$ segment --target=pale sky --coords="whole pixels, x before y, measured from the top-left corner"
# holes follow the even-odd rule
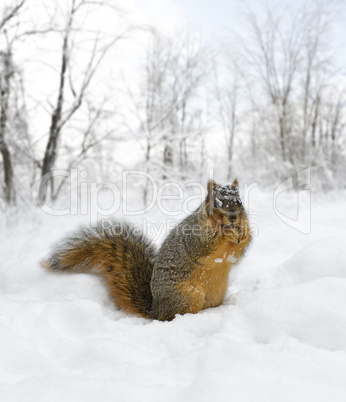
[[[131,2],[138,10],[144,19],[153,24],[163,31],[172,32],[179,25],[186,25],[197,30],[206,36],[212,36],[222,34],[222,31],[231,29],[235,30],[242,29],[241,18],[242,20],[242,12],[248,7],[260,15],[264,11],[267,4],[274,7],[278,5],[285,4],[290,8],[294,8],[301,7],[305,3],[301,0],[249,0],[245,1],[241,0],[132,0]],[[339,5],[337,19],[333,27],[335,34],[335,47],[337,47],[337,57],[340,63],[346,68],[346,0],[321,0],[328,5]],[[312,0],[313,4],[319,0]]]

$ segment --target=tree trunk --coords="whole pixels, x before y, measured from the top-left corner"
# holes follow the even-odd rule
[[[283,161],[286,161],[286,141],[285,134],[284,121],[284,117],[282,116],[280,116],[279,121],[279,126],[280,144],[282,157]]]
[[[46,148],[42,165],[41,175],[42,177],[51,171],[54,166],[55,160],[56,159],[58,142],[61,129],[60,125],[61,121],[64,99],[65,77],[67,67],[68,55],[68,40],[70,29],[72,22],[72,14],[71,14],[67,29],[64,38],[62,53],[62,62],[60,72],[60,82],[57,103],[51,119],[51,124],[49,132],[49,137]],[[40,195],[45,201],[47,194],[47,187],[43,187],[41,186],[39,190]],[[53,181],[53,178],[49,179]]]
[[[10,51],[2,55],[2,62],[4,71],[2,77],[0,77],[0,151],[3,160],[4,178],[5,186],[4,190],[6,203],[10,205],[15,203],[14,174],[11,154],[5,138],[6,134],[9,108],[10,84],[11,77],[13,74],[13,69]]]
[[[316,147],[316,129],[319,113],[319,108],[320,98],[318,95],[315,103],[315,107],[314,116],[312,123],[311,140],[312,150],[314,151]]]
[[[163,156],[163,162],[164,166],[163,179],[167,179],[167,174],[166,174],[169,169],[173,167],[173,154],[174,156],[173,147],[171,141],[170,141],[166,139],[165,142]]]
[[[13,181],[14,174],[12,165],[12,161],[10,152],[5,142],[0,141],[0,152],[2,156],[3,162],[4,175],[5,187],[5,200],[8,205],[15,205],[15,198],[14,179]]]

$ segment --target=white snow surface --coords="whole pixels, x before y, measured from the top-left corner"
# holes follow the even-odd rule
[[[91,274],[58,274],[42,271],[38,261],[46,256],[52,244],[86,218],[49,216],[40,210],[24,211],[1,228],[0,239],[0,401],[74,401],[151,401],[346,401],[346,222],[345,193],[313,198],[311,234],[303,234],[283,223],[272,211],[272,199],[270,194],[259,193],[252,206],[251,221],[257,225],[258,231],[246,256],[231,272],[228,296],[222,306],[191,315],[177,316],[172,322],[160,322],[139,318],[119,310],[109,297],[101,279]],[[168,218],[155,212],[145,217],[160,223]]]

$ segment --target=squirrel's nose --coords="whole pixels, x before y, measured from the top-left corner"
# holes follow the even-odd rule
[[[230,215],[229,218],[228,218],[231,223],[235,223],[237,220],[237,215]]]

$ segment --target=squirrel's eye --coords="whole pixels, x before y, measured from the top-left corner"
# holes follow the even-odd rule
[[[221,208],[223,206],[223,202],[217,198],[215,198],[214,203],[214,208]]]

